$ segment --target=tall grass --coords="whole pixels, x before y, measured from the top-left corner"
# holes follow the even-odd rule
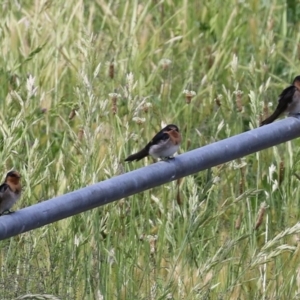
[[[2,174],[13,167],[21,172],[24,190],[16,210],[151,163],[151,159],[129,164],[124,163],[125,157],[145,144],[164,123],[176,123],[184,136],[182,152],[258,127],[260,120],[273,110],[279,93],[299,72],[300,6],[297,1],[268,0],[264,1],[103,1],[59,1],[7,1],[2,3],[0,38],[1,60],[0,75],[0,126]],[[299,141],[295,140],[195,175],[15,237],[0,243],[0,299],[298,299],[300,294],[299,207]],[[184,90],[196,93],[190,100]]]

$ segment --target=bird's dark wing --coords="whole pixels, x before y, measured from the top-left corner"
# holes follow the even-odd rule
[[[293,85],[291,85],[282,91],[282,92],[279,96],[278,104],[279,106],[281,102],[284,102],[286,106],[287,105],[292,102],[294,93],[298,89]]]
[[[7,191],[7,189],[10,189],[9,185],[5,183],[4,182],[1,186],[0,184],[0,193],[3,193]]]
[[[292,85],[282,91],[282,92],[279,96],[278,104],[273,114],[269,117],[263,121],[262,121],[260,126],[261,126],[272,123],[274,120],[278,118],[281,114],[287,110],[289,104],[292,103],[294,94],[296,90],[296,86]]]
[[[164,128],[159,132],[158,132],[148,144],[147,146],[150,147],[150,146],[158,144],[162,141],[164,141],[169,139],[169,135],[165,132],[167,130]]]
[[[1,186],[0,184],[0,204],[4,198],[4,193],[9,189],[10,189],[9,185],[5,183],[4,182]]]
[[[282,91],[282,92],[279,96],[278,104],[276,110],[274,111],[279,110],[281,114],[283,112],[287,109],[287,108],[290,103],[292,103],[293,99],[293,96],[296,90],[296,87],[293,85],[291,85]]]

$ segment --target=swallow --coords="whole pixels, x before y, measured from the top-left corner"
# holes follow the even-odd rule
[[[4,215],[4,212],[13,213],[10,210],[20,197],[21,195],[21,189],[20,178],[21,178],[20,174],[16,171],[11,171],[7,173],[4,183],[0,185],[0,215]]]
[[[260,126],[261,126],[272,123],[274,120],[278,118],[281,114],[285,112],[289,115],[297,114],[300,113],[300,76],[298,76],[294,78],[292,85],[291,85],[283,90],[281,94],[279,95],[278,104],[273,114],[263,121],[261,122]]]
[[[143,149],[138,152],[127,157],[124,161],[134,161],[134,160],[138,161],[144,158],[149,155],[156,159],[158,158],[163,159],[170,159],[178,149],[180,145],[182,138],[179,129],[176,125],[169,124],[156,134],[153,138]]]

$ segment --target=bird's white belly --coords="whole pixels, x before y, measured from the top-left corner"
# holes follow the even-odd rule
[[[169,140],[165,141],[164,141],[156,145],[151,146],[150,150],[149,148],[149,153],[152,157],[157,158],[163,158],[173,156],[178,149],[179,147],[179,145],[175,145]]]

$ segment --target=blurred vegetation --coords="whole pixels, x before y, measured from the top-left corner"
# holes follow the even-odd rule
[[[0,83],[0,143],[3,179],[8,170],[13,168],[22,172],[23,196],[14,209],[19,209],[109,178],[154,162],[150,159],[128,164],[124,164],[124,158],[148,142],[163,124],[174,123],[180,127],[184,140],[180,151],[184,152],[257,127],[261,119],[270,114],[276,105],[278,94],[299,74],[300,42],[300,4],[297,0],[209,1],[102,1],[59,1],[2,1],[0,15]],[[0,242],[0,299],[300,299],[299,210],[299,141],[295,140],[206,171],[6,240]]]

